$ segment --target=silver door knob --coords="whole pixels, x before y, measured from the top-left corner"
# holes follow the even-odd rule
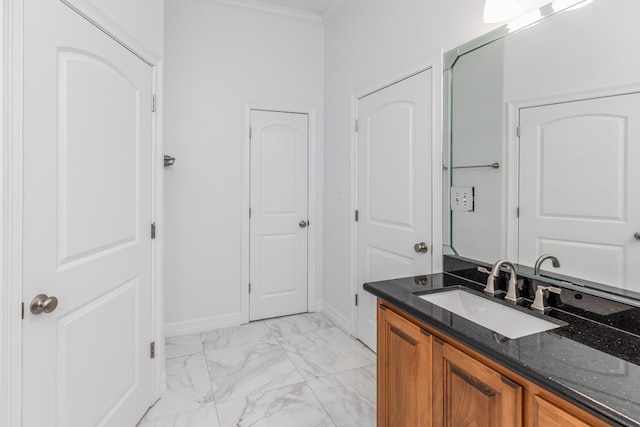
[[[427,244],[425,242],[415,243],[414,248],[415,252],[420,253],[426,253],[428,250]]]
[[[309,223],[307,221],[303,220],[299,222],[299,226],[300,228],[304,228],[308,226]]]
[[[640,240],[640,232],[636,232],[635,234],[634,232],[634,238],[638,240]]]
[[[49,297],[45,294],[38,294],[32,301],[30,306],[30,310],[32,314],[51,313],[57,308],[58,300],[55,296]]]

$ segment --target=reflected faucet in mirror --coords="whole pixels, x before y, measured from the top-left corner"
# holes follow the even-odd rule
[[[542,264],[548,259],[552,261],[552,264],[554,268],[558,268],[561,266],[559,260],[554,256],[550,254],[542,254],[536,261],[534,268],[534,275],[540,275],[540,272]]]

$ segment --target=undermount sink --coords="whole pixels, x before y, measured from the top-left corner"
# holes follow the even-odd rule
[[[533,334],[554,329],[563,326],[540,318],[534,315],[526,313],[459,288],[418,296],[425,300],[495,332],[507,338],[514,339]]]

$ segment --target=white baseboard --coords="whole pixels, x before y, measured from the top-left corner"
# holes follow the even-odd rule
[[[178,322],[168,323],[164,326],[165,337],[170,337],[188,334],[193,334],[203,332],[214,329],[236,326],[241,325],[241,313],[234,313],[210,317]]]
[[[339,327],[343,330],[350,335],[352,335],[351,324],[351,320],[335,309],[335,308],[323,301],[317,301],[316,306],[316,311],[323,314],[332,321]]]

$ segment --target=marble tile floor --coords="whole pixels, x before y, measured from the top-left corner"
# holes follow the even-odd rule
[[[244,325],[196,334],[167,338],[165,344],[167,380],[167,391],[139,423],[138,427],[289,427],[335,426],[340,427],[374,427],[376,423],[376,355],[319,313],[308,313],[254,322]]]

